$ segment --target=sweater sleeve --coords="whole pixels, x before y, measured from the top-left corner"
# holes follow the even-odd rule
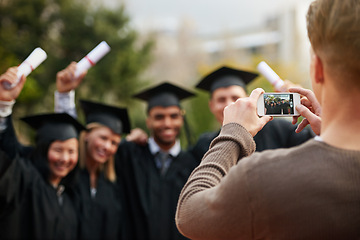
[[[212,142],[208,151],[204,156],[201,163],[193,172],[189,178],[182,191],[179,199],[176,216],[177,227],[182,234],[192,239],[232,239],[239,238],[239,236],[234,236],[231,229],[236,229],[243,228],[243,232],[242,239],[246,239],[246,236],[251,236],[251,225],[249,220],[251,213],[247,203],[248,198],[245,187],[236,188],[236,191],[243,191],[241,199],[233,199],[234,182],[230,181],[226,177],[232,166],[236,165],[239,160],[251,154],[255,151],[255,143],[250,133],[240,125],[235,123],[231,123],[222,127],[220,134]],[[244,200],[243,209],[237,209],[237,213],[233,216],[226,214],[232,211],[230,202],[235,201],[240,202]],[[234,218],[240,216],[244,219],[244,226],[233,225],[237,222]]]

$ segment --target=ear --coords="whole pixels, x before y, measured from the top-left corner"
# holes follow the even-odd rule
[[[315,74],[314,78],[315,82],[319,84],[324,82],[324,72],[322,60],[321,61],[320,57],[315,54],[314,53],[313,58],[315,71],[314,74]]]

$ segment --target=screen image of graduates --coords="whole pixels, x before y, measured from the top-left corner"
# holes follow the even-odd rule
[[[293,96],[294,95],[288,94],[264,94],[264,104],[266,111],[266,115],[276,114],[281,115],[292,114],[294,113]]]

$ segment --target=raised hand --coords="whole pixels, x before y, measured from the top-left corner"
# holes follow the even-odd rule
[[[249,97],[245,98],[240,98],[236,101],[225,107],[224,112],[224,116],[223,125],[233,122],[237,123],[241,125],[250,132],[251,135],[254,136],[264,127],[266,123],[273,119],[269,116],[258,117],[257,112],[257,102],[259,97],[265,90],[258,88],[253,90]]]
[[[17,80],[17,75],[18,67],[10,67],[4,74],[0,75],[0,101],[14,101],[19,95],[26,81],[26,77],[23,75],[20,79],[19,83],[14,87],[10,89],[6,88],[4,83],[6,83],[11,84],[16,82]]]
[[[61,93],[68,92],[77,88],[80,84],[87,73],[87,71],[83,72],[80,76],[76,78],[75,76],[76,66],[77,62],[73,62],[66,67],[66,68],[61,71],[58,72],[56,78],[56,83],[57,91]]]

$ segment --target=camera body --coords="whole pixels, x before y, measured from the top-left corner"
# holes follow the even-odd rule
[[[281,93],[265,93],[260,96],[257,103],[257,112],[259,116],[263,116],[286,117],[299,116],[299,113],[295,110],[296,105],[300,104],[300,95],[297,93],[279,92]]]

